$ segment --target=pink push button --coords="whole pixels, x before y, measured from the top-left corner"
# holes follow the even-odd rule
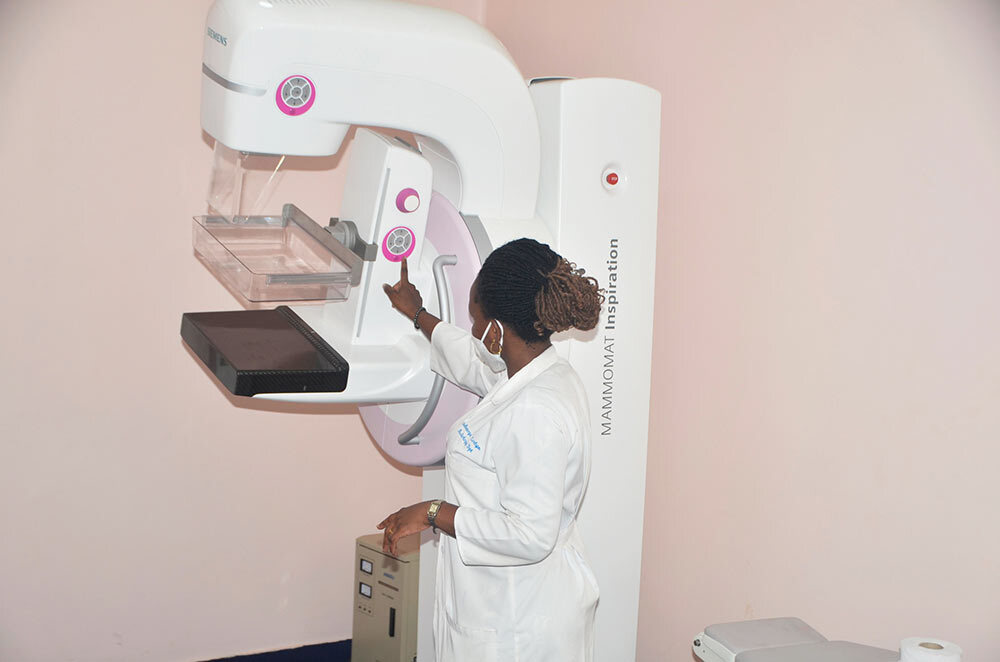
[[[390,230],[383,239],[381,248],[383,256],[388,260],[392,262],[398,262],[410,256],[413,252],[415,245],[415,236],[412,229],[404,226],[399,226]]]
[[[396,198],[396,206],[399,211],[403,213],[411,213],[416,211],[420,205],[420,197],[416,190],[412,188],[405,188],[400,191]]]
[[[315,86],[309,78],[299,75],[286,77],[278,87],[275,98],[278,108],[286,115],[295,116],[303,114],[311,108],[315,100]]]

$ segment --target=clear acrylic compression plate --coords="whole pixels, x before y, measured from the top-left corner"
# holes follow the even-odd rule
[[[337,257],[342,248],[327,231],[291,205],[287,205],[280,216],[261,216],[229,217],[214,215],[194,217],[193,230],[193,243],[196,254],[206,267],[230,288],[251,302],[300,301],[342,301],[348,298],[352,282],[352,267]]]
[[[193,218],[193,243],[196,254],[211,272],[232,290],[250,302],[338,301],[347,300],[352,284],[357,284],[360,271],[359,259],[328,232],[295,206],[286,204],[276,213],[272,201],[284,173],[285,156],[249,154],[233,150],[218,142],[214,149],[212,174],[207,203],[208,215]]]

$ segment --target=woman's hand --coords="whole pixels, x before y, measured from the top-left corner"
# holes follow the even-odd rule
[[[412,320],[422,306],[422,298],[418,290],[408,280],[408,267],[405,257],[401,262],[401,270],[400,281],[393,286],[383,283],[383,288],[393,307],[398,310],[405,316]]]
[[[431,526],[427,521],[427,512],[431,501],[425,501],[401,509],[390,515],[377,525],[377,529],[384,530],[383,551],[395,556],[397,552],[397,543],[401,538],[418,533]]]

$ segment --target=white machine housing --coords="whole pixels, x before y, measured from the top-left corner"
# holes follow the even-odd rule
[[[417,267],[413,271],[413,282],[426,296],[428,309],[437,310],[436,292],[428,270],[418,268],[424,261],[435,257],[424,240],[432,191],[431,165],[415,150],[373,131],[359,129],[355,137],[339,216],[353,221],[362,240],[376,246],[376,260],[366,264],[361,282],[347,301],[323,306],[307,305],[294,308],[298,315],[327,338],[331,344],[351,365],[348,390],[340,393],[318,393],[263,396],[273,399],[318,402],[341,401],[360,403],[408,402],[426,399],[433,380],[429,370],[426,343],[409,322],[385,303],[382,283],[395,283],[399,278],[399,264],[381,255],[383,244],[397,227],[410,231],[413,252],[408,254],[408,261]],[[396,198],[408,190],[413,203],[396,205]]]
[[[594,435],[593,472],[578,522],[601,590],[596,627],[596,661],[634,660],[641,560],[651,350],[659,156],[660,93],[645,86],[623,80],[545,78],[526,83],[504,47],[481,26],[451,12],[389,0],[216,0],[207,17],[203,71],[202,128],[218,141],[237,151],[303,156],[335,154],[352,124],[408,130],[416,135],[418,150],[368,130],[357,130],[340,217],[354,220],[365,241],[380,247],[393,227],[406,223],[415,237],[409,275],[424,295],[427,307],[467,326],[468,285],[491,249],[523,235],[547,242],[596,277],[608,296],[598,329],[553,337],[558,351],[572,362],[588,391]],[[426,339],[388,305],[380,284],[398,279],[398,264],[378,250],[345,303],[293,307],[296,313],[351,364],[344,392],[271,394],[265,397],[303,402],[357,402],[373,439],[391,456],[408,464],[433,465],[444,456],[444,431],[476,401],[458,389],[446,391],[417,447],[398,444],[397,431],[415,418],[434,387]],[[436,549],[435,536],[422,536],[418,659],[433,659],[430,623]],[[438,297],[431,264],[441,254],[455,255],[458,263],[445,271],[444,298]],[[427,499],[443,494],[443,469],[426,467],[423,490]],[[412,188],[420,204],[398,197]]]
[[[484,27],[455,13],[391,0],[322,0],[306,3],[283,0],[217,0],[209,11],[206,28],[202,86],[202,128],[225,145],[246,152],[308,156],[336,154],[351,125],[376,126],[407,130],[424,137],[425,154],[442,176],[436,187],[465,213],[517,218],[533,217],[538,184],[539,141],[532,103],[520,74],[504,47]],[[312,83],[309,109],[294,115],[276,111],[275,96],[281,93],[282,83],[292,76],[302,76]]]

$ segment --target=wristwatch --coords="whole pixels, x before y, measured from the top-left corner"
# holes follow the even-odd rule
[[[437,533],[435,522],[443,500],[434,500],[429,505],[426,516],[428,522],[431,526],[434,533]]]

